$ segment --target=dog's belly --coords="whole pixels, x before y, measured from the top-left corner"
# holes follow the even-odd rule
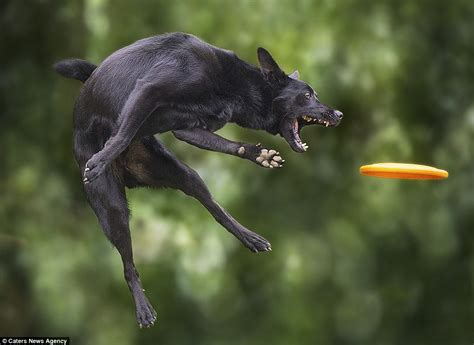
[[[139,132],[140,135],[147,135],[159,133],[163,133],[172,130],[176,130],[189,128],[196,127],[198,124],[197,118],[175,110],[158,108],[156,111],[151,114],[143,124]]]
[[[205,129],[213,132],[223,127],[229,120],[220,118],[214,115],[210,115],[207,113],[194,113],[184,112],[174,109],[167,109],[159,108],[151,114],[141,127],[138,133],[139,136],[145,135],[149,135],[166,132],[174,130],[197,128]]]

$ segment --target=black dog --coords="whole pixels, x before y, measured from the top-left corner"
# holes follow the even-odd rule
[[[142,186],[175,188],[199,200],[217,221],[253,252],[272,250],[269,242],[241,225],[214,201],[206,186],[197,173],[179,160],[152,135],[170,131],[179,139],[201,148],[226,153],[247,159],[265,168],[280,168],[284,161],[277,152],[255,145],[230,141],[213,133],[230,121],[246,128],[261,129],[284,137],[295,152],[304,152],[308,147],[301,141],[299,133],[302,127],[311,124],[338,126],[343,114],[319,102],[317,94],[309,85],[298,79],[298,71],[288,76],[283,72],[265,49],[258,48],[259,69],[241,60],[232,52],[215,47],[190,34],[172,33],[143,39],[113,53],[98,67],[82,60],[74,59],[58,62],[53,68],[63,76],[78,79],[85,83],[74,107],[74,153],[77,162],[84,174],[84,186],[88,201],[95,212],[106,235],[119,251],[124,265],[124,275],[135,301],[137,318],[139,326],[151,326],[156,318],[156,313],[145,296],[134,264],[129,229],[129,217],[125,189]]]

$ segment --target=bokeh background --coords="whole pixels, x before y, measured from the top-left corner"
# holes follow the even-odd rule
[[[328,344],[472,344],[474,340],[474,3],[470,0],[443,1],[347,0],[292,1],[248,0],[137,1],[117,0],[1,0],[0,11],[0,335],[63,335],[72,337],[72,344],[203,344],[207,345]],[[219,132],[228,138],[263,143],[279,150],[287,161],[283,170],[266,170],[239,159],[194,148],[166,134],[161,137],[181,159],[199,171],[216,198],[244,225],[264,235],[274,245],[272,253],[253,255],[218,225],[199,203],[174,190],[132,190],[128,193],[133,216],[131,223],[136,262],[149,297],[159,314],[156,327],[140,331],[136,324],[132,300],[124,280],[119,255],[106,240],[91,209],[85,201],[79,172],[72,158],[72,106],[81,85],[76,81],[63,79],[52,71],[51,64],[61,58],[80,57],[98,64],[113,51],[144,37],[169,31],[188,31],[215,45],[233,50],[243,59],[256,64],[256,47],[265,46],[288,73],[297,68],[303,78],[315,87],[323,101],[343,111],[346,117],[338,129],[306,128],[301,135],[311,148],[306,154],[294,154],[281,138],[229,125]],[[398,161],[435,165],[449,170],[450,178],[444,181],[398,181],[361,177],[357,171],[361,164],[383,161]]]

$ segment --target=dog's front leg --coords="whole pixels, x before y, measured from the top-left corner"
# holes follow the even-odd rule
[[[231,141],[209,131],[197,128],[192,129],[172,131],[176,138],[203,149],[224,153],[247,159],[260,166],[267,168],[278,168],[283,166],[284,161],[276,150],[268,149],[263,147],[259,144],[254,145],[250,144]]]
[[[124,151],[130,143],[147,117],[156,109],[158,103],[157,99],[158,91],[157,85],[139,79],[124,106],[120,118],[120,124],[117,133],[108,139],[103,148],[92,156],[87,162],[85,166],[83,183],[88,184],[99,177],[110,163]]]

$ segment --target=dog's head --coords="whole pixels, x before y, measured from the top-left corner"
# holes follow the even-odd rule
[[[340,111],[333,109],[320,102],[317,93],[306,83],[300,80],[297,70],[288,76],[281,70],[268,51],[263,48],[258,48],[257,53],[261,71],[264,77],[270,84],[274,92],[272,107],[273,116],[277,117],[279,134],[283,136],[287,141],[292,149],[297,152],[305,152],[307,147],[301,140],[300,135],[301,128],[308,125],[319,125],[327,127],[334,127],[338,125],[342,119],[343,115]]]

